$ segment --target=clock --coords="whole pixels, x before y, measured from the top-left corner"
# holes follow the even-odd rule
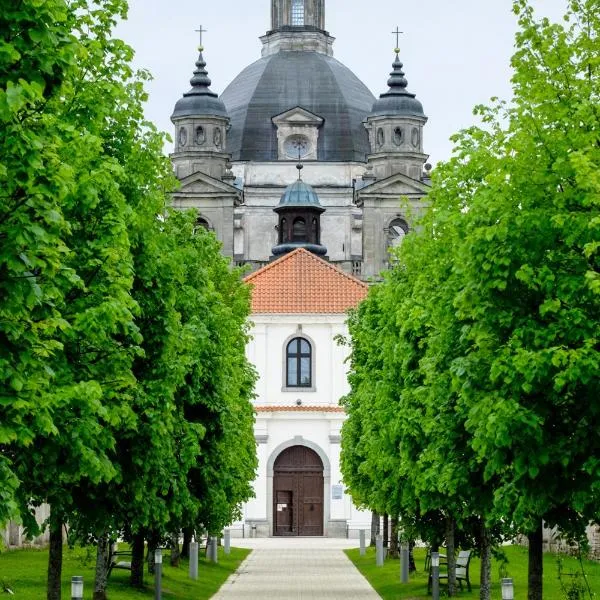
[[[309,141],[305,136],[298,134],[295,135],[292,135],[287,138],[284,143],[284,149],[285,153],[289,158],[296,159],[304,157],[310,152],[310,145]]]

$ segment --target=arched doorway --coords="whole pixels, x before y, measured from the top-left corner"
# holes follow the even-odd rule
[[[317,453],[306,446],[296,445],[285,449],[277,458],[274,465],[273,494],[273,532],[275,536],[323,536],[323,512],[324,490],[323,464]]]

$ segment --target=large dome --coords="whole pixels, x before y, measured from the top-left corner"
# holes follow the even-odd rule
[[[233,156],[233,160],[268,161],[278,160],[277,130],[271,118],[299,106],[323,118],[324,122],[319,131],[318,158],[324,161],[364,161],[370,151],[368,137],[363,122],[372,109],[375,99],[366,86],[347,68],[334,58],[318,52],[302,51],[281,51],[260,59],[243,70],[225,90],[221,96],[231,120],[227,149]]]

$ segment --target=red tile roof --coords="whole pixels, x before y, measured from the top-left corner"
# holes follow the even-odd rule
[[[270,313],[299,314],[314,313],[344,313],[350,308],[354,307],[367,296],[368,286],[364,283],[303,248],[298,248],[246,277],[244,281],[252,285],[252,313]]]
[[[256,412],[329,412],[344,413],[345,409],[340,406],[331,406],[327,405],[319,406],[298,406],[294,405],[288,406],[278,406],[274,405],[272,406],[258,406],[254,407]]]

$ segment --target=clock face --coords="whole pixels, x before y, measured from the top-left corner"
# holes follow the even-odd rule
[[[310,145],[308,139],[302,135],[292,135],[285,140],[284,147],[286,155],[290,158],[301,158],[307,155],[310,150]]]

